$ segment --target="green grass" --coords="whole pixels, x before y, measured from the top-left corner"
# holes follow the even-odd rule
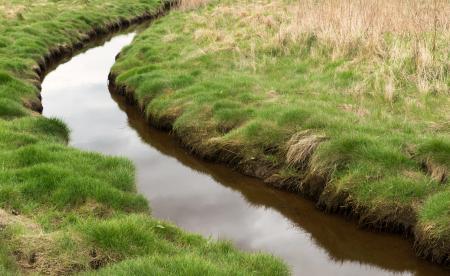
[[[326,205],[333,206],[338,195],[348,195],[345,203],[357,208],[376,220],[405,224],[405,214],[414,218],[408,220],[418,232],[427,228],[424,239],[441,239],[442,244],[450,245],[450,192],[448,176],[450,169],[450,136],[449,121],[450,101],[447,91],[423,93],[412,79],[414,69],[403,67],[393,72],[398,83],[394,97],[387,97],[381,88],[379,71],[393,60],[374,62],[379,57],[349,53],[339,56],[333,56],[333,48],[313,35],[294,42],[279,43],[276,27],[263,25],[264,19],[284,21],[278,16],[290,8],[292,1],[237,2],[231,1],[214,1],[207,7],[188,12],[175,11],[138,36],[133,44],[125,49],[112,70],[119,86],[126,86],[135,96],[149,118],[156,123],[169,122],[178,136],[187,144],[203,155],[212,156],[226,152],[233,153],[231,157],[222,157],[225,161],[252,164],[255,160],[261,166],[274,168],[273,176],[299,179],[287,189],[298,190],[307,185],[302,180],[314,179],[318,176],[326,179],[325,193],[318,196],[323,198]],[[411,38],[387,34],[383,44],[388,48],[397,43],[411,44]],[[439,54],[442,68],[450,65],[445,46]],[[450,76],[447,69],[440,78],[444,86],[450,87]],[[303,158],[294,162],[288,161],[289,150]],[[449,42],[444,34],[439,41],[442,45]],[[253,20],[260,20],[258,24],[252,25]]]
[[[124,275],[128,273],[142,275],[154,274],[159,275],[251,275],[278,275],[286,273],[286,268],[281,264],[270,257],[258,254],[250,255],[236,251],[229,242],[214,242],[208,241],[196,235],[189,235],[168,224],[155,221],[143,221],[142,216],[128,216],[100,223],[88,223],[82,227],[89,239],[98,244],[102,249],[112,251],[118,256],[139,256],[139,257],[116,265],[94,274],[105,275],[118,273]]]
[[[159,221],[151,217],[148,202],[135,191],[134,165],[128,160],[84,152],[68,147],[69,131],[62,121],[42,117],[26,107],[38,102],[38,89],[34,86],[40,81],[33,70],[48,51],[58,45],[70,45],[84,39],[92,27],[101,27],[112,22],[141,15],[146,12],[156,12],[163,4],[158,0],[94,0],[80,1],[70,0],[50,1],[0,0],[0,274],[42,273],[57,274],[75,273],[129,275],[130,271],[143,275],[158,274],[190,275],[195,274],[253,274],[280,275],[289,274],[286,267],[279,259],[260,253],[242,253],[226,242],[214,241],[184,232],[169,223]]]

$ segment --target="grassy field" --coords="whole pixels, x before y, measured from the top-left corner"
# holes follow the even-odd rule
[[[107,33],[112,23],[126,20],[145,14],[155,14],[164,4],[158,0],[87,0],[83,1],[67,0],[54,1],[46,0],[0,0],[0,275],[12,275],[33,273],[56,274],[80,273],[106,275],[148,275],[152,274],[185,275],[288,275],[287,267],[275,257],[257,253],[251,254],[239,252],[226,242],[209,240],[196,235],[186,233],[172,225],[152,218],[147,201],[135,192],[133,165],[128,160],[84,152],[68,147],[69,131],[62,121],[42,117],[35,110],[40,110],[39,91],[40,77],[38,73],[52,62],[44,58],[52,48],[54,58],[56,53],[62,55],[73,53],[73,46],[87,41],[94,27],[98,32]]]
[[[364,1],[290,1],[276,0],[242,1],[214,1],[193,11],[192,6],[204,1],[190,1],[182,11],[174,12],[137,37],[132,45],[124,50],[111,72],[118,92],[135,99],[151,123],[170,129],[194,152],[207,158],[228,163],[246,173],[257,176],[274,185],[313,197],[323,209],[356,215],[363,225],[384,229],[412,233],[416,253],[439,263],[450,264],[450,89],[450,2],[446,0],[426,1],[381,0],[368,3]]]

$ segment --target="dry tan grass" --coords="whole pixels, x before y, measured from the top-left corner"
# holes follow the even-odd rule
[[[4,18],[8,20],[16,20],[25,17],[29,14],[33,14],[34,11],[38,11],[43,9],[48,10],[55,8],[57,8],[62,11],[76,10],[85,7],[91,3],[85,0],[79,0],[71,1],[69,6],[67,1],[38,0],[29,1],[31,0],[0,0],[0,18]],[[104,1],[105,8],[108,8],[108,2]]]
[[[10,213],[5,210],[0,208],[0,230],[11,225],[19,225],[28,231],[36,233],[41,233],[42,231],[39,225],[38,225],[32,220],[26,217],[19,215],[14,215]]]
[[[333,0],[305,0],[298,2],[295,17],[290,24],[286,25],[286,30],[280,29],[279,34],[282,40],[289,39],[296,41],[301,40],[307,34],[313,34],[317,39],[332,48],[334,57],[357,53],[359,56],[371,58],[378,68],[380,76],[384,81],[385,98],[390,102],[394,99],[399,79],[403,77],[409,81],[413,81],[420,92],[439,92],[450,93],[447,84],[450,62],[448,56],[450,49],[450,0],[385,0],[369,1],[351,0],[347,1]],[[415,74],[408,76],[399,76],[398,71],[403,71],[405,66],[411,62],[415,70]]]
[[[7,19],[16,19],[18,15],[19,15],[24,11],[26,7],[23,5],[12,5],[12,4],[5,1],[0,1],[0,17],[4,17]]]
[[[425,162],[425,166],[428,172],[432,178],[436,181],[440,183],[445,183],[446,179],[447,181],[448,173],[447,168],[444,166],[436,164],[436,163],[429,159],[428,158]]]
[[[401,35],[412,35],[420,40],[425,39],[422,35],[427,32],[433,35],[435,31],[444,33],[450,31],[450,2],[446,0],[381,0],[371,1],[351,0],[347,1],[335,0],[303,0],[298,2],[294,25],[295,33],[311,32],[318,36],[318,38],[330,41],[336,48],[345,47],[361,40],[372,47],[378,48],[386,33]]]
[[[20,215],[14,215],[0,208],[0,231],[5,231],[5,229],[14,229],[15,234],[8,238],[15,260],[21,272],[25,274],[64,275],[87,269],[95,265],[107,263],[111,260],[97,248],[94,255],[92,252],[92,247],[87,245],[85,241],[75,232],[70,233],[57,231],[53,232],[45,232],[33,219]],[[80,212],[88,212],[98,214],[100,210],[97,209],[104,208],[98,204],[88,203],[80,209]],[[73,249],[66,249],[66,243],[73,247]],[[99,214],[103,217],[105,215]]]
[[[201,26],[194,32],[194,39],[210,43],[201,50],[207,52],[233,49],[239,59],[239,66],[257,67],[254,55],[255,49],[276,49],[288,54],[295,45],[304,45],[313,41],[314,45],[311,54],[323,55],[323,48],[327,49],[331,58],[335,59],[345,57],[357,62],[364,61],[368,76],[376,81],[366,81],[375,84],[376,89],[383,92],[385,100],[391,103],[396,98],[399,86],[406,82],[413,82],[419,91],[425,93],[450,93],[448,85],[450,62],[448,55],[450,51],[450,0],[380,0],[372,1],[350,0],[305,0],[299,1],[262,0],[256,1],[229,2],[217,5],[211,13],[193,14],[191,19]]]
[[[180,9],[185,11],[187,10],[191,10],[199,7],[204,5],[208,2],[210,2],[207,0],[180,0],[179,7]]]
[[[325,136],[312,133],[309,131],[303,131],[293,135],[287,144],[286,162],[291,166],[299,168],[305,168],[308,163],[310,158],[314,152],[321,142],[323,142],[326,138]]]

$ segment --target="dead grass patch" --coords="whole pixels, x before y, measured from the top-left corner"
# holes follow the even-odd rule
[[[83,240],[72,233],[65,235],[64,233],[56,232],[45,233],[42,228],[31,219],[21,215],[13,215],[0,208],[0,231],[4,231],[15,234],[5,234],[8,239],[10,248],[18,266],[23,273],[29,274],[68,275],[66,274],[88,269],[88,260],[97,258],[89,257],[88,247],[83,244]]]
[[[179,6],[179,10],[180,9],[184,11],[191,10],[205,5],[210,1],[208,0],[180,0]]]
[[[302,131],[293,135],[287,144],[286,162],[292,167],[301,168],[306,168],[311,157],[315,150],[319,145],[323,141],[327,138],[323,135],[315,134],[308,130],[306,131]]]
[[[193,22],[201,24],[194,33],[194,38],[209,42],[202,47],[203,52],[212,52],[232,49],[243,66],[256,68],[265,61],[255,59],[254,50],[277,51],[288,54],[299,45],[311,48],[311,55],[323,55],[326,48],[330,58],[335,59],[349,57],[358,63],[364,62],[367,79],[364,83],[375,87],[389,103],[398,97],[398,87],[407,82],[412,82],[420,93],[437,93],[446,94],[450,93],[448,85],[450,62],[447,55],[450,50],[450,2],[446,0],[423,1],[419,0],[406,1],[402,0],[381,0],[368,3],[360,1],[318,0],[294,1],[290,3],[281,0],[271,1],[262,0],[236,4],[225,3],[217,5],[211,12],[200,15],[196,13],[191,16]],[[245,47],[236,41],[248,41]],[[412,67],[411,72],[406,73],[404,67]],[[229,22],[226,27],[223,22]]]
[[[6,211],[6,210],[0,208],[0,229],[3,229],[11,225],[19,225],[25,229],[26,229],[31,232],[37,233],[41,232],[40,226],[38,225],[32,220],[24,216],[20,215],[15,215]]]
[[[440,183],[445,183],[448,177],[448,172],[446,167],[442,165],[437,164],[429,158],[425,160],[424,164],[429,175],[436,181]]]
[[[26,6],[24,5],[12,5],[6,2],[1,1],[0,4],[0,14],[1,14],[7,19],[17,19],[22,13],[26,8]]]
[[[350,112],[355,114],[359,117],[364,117],[371,113],[366,109],[362,107],[354,106],[356,105],[347,104],[343,104],[338,107],[347,112]]]
[[[88,200],[87,202],[80,207],[77,211],[80,215],[84,215],[88,216],[93,215],[98,218],[107,218],[111,217],[114,213],[114,210],[98,202],[96,202],[92,200]]]

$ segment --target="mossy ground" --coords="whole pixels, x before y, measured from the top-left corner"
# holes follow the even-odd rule
[[[439,77],[426,79],[440,89],[430,89],[424,92],[421,84],[414,81],[420,78],[419,67],[414,66],[415,55],[407,56],[415,40],[413,36],[386,34],[380,41],[381,48],[394,51],[400,45],[406,46],[401,62],[379,53],[366,52],[359,43],[343,54],[336,54],[333,45],[321,40],[314,33],[302,34],[292,39],[282,29],[290,13],[296,10],[294,1],[212,1],[208,6],[189,12],[182,11],[174,12],[137,37],[132,45],[124,50],[111,72],[121,92],[131,93],[152,123],[171,127],[185,144],[201,155],[231,163],[241,168],[253,166],[251,173],[289,189],[312,195],[329,209],[349,207],[367,223],[376,226],[414,230],[418,252],[439,262],[449,263],[450,243],[450,188],[448,175],[450,170],[450,102],[448,88],[450,84],[448,47],[450,39],[446,31],[434,35],[439,50],[434,52],[435,60],[428,70],[439,70]],[[425,31],[419,34],[426,42],[430,34]],[[391,81],[381,74],[389,68]],[[266,168],[262,173],[256,171],[262,167]]]
[[[146,13],[156,13],[164,4],[158,0],[92,0],[80,1],[68,0],[56,1],[40,0],[34,1],[10,0],[0,2],[0,271],[1,275],[29,273],[63,274],[79,272],[90,274],[139,275],[159,274],[180,275],[199,275],[288,274],[287,268],[276,258],[262,254],[241,253],[226,242],[210,241],[199,236],[186,233],[167,223],[152,219],[147,201],[135,192],[133,164],[128,160],[84,152],[68,147],[69,131],[62,121],[45,118],[28,108],[38,105],[39,85],[38,64],[48,66],[49,60],[42,59],[50,50],[62,45],[71,52],[71,46],[87,39],[87,34],[95,28],[105,27],[112,23],[127,20]]]

